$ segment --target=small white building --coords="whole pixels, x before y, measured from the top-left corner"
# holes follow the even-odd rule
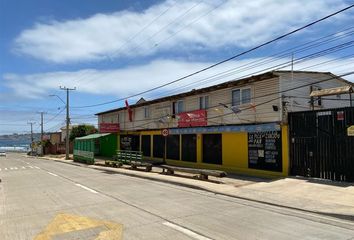
[[[64,126],[60,128],[61,132],[61,142],[64,142],[66,138],[66,126]],[[69,137],[71,133],[71,131],[73,127],[72,125],[69,125]]]

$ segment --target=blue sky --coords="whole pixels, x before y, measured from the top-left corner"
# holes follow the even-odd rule
[[[40,116],[37,111],[45,111],[45,130],[54,131],[64,124],[65,112],[60,101],[56,98],[47,96],[53,93],[65,99],[64,92],[59,90],[59,86],[78,87],[71,94],[71,103],[74,107],[99,103],[125,97],[173,80],[255,46],[342,8],[353,2],[345,0],[302,0],[290,1],[268,0],[241,1],[235,0],[169,0],[165,1],[63,0],[0,0],[0,134],[21,133],[30,130],[27,121],[39,122]],[[132,104],[140,97],[151,99],[192,89],[203,87],[257,72],[277,64],[286,62],[291,58],[291,54],[271,58],[269,63],[241,72],[208,81],[197,81],[256,60],[268,58],[274,53],[315,40],[326,35],[337,33],[336,37],[344,35],[335,41],[300,52],[295,52],[295,59],[333,46],[353,40],[350,27],[354,27],[354,10],[350,10],[276,43],[251,53],[196,76],[165,88],[128,100]],[[294,68],[321,71],[331,71],[337,74],[348,72],[354,65],[353,48],[348,48],[310,60],[300,64],[295,64]],[[73,123],[95,123],[94,113],[122,106],[124,101],[93,108],[75,108],[71,110]],[[329,61],[329,63],[312,67],[315,64]],[[37,123],[35,130],[40,131]]]

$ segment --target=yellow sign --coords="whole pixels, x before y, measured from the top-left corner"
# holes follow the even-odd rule
[[[353,125],[349,127],[348,127],[347,131],[347,135],[350,136],[354,136],[354,125]]]
[[[117,223],[106,221],[97,220],[81,216],[66,214],[62,213],[57,215],[47,227],[38,235],[33,240],[43,240],[66,239],[86,239],[105,240],[109,240],[113,239],[120,240],[122,239],[123,225]]]

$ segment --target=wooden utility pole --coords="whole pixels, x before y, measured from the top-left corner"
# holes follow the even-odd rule
[[[37,113],[41,114],[41,125],[40,123],[41,129],[41,141],[43,141],[44,131],[44,121],[43,123],[44,118],[44,114],[46,114],[46,112],[41,111],[43,112],[39,112]]]
[[[76,90],[76,86],[75,88],[71,88],[63,87],[60,86],[60,87],[61,90],[65,90],[67,95],[66,106],[66,158],[68,161],[69,157],[70,146],[69,141],[69,126],[70,122],[69,109],[69,91],[71,91]]]
[[[35,124],[35,122],[28,122],[29,126],[30,124],[31,132],[31,146],[30,144],[31,148],[31,155],[33,151],[33,144],[34,140],[33,133],[33,124]]]

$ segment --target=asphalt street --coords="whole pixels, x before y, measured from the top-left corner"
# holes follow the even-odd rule
[[[354,239],[354,229],[350,223],[325,217],[284,208],[280,208],[203,191],[110,172],[47,160],[34,158],[12,153],[6,157],[0,157],[0,240],[53,239],[53,240],[66,239],[185,239]]]

